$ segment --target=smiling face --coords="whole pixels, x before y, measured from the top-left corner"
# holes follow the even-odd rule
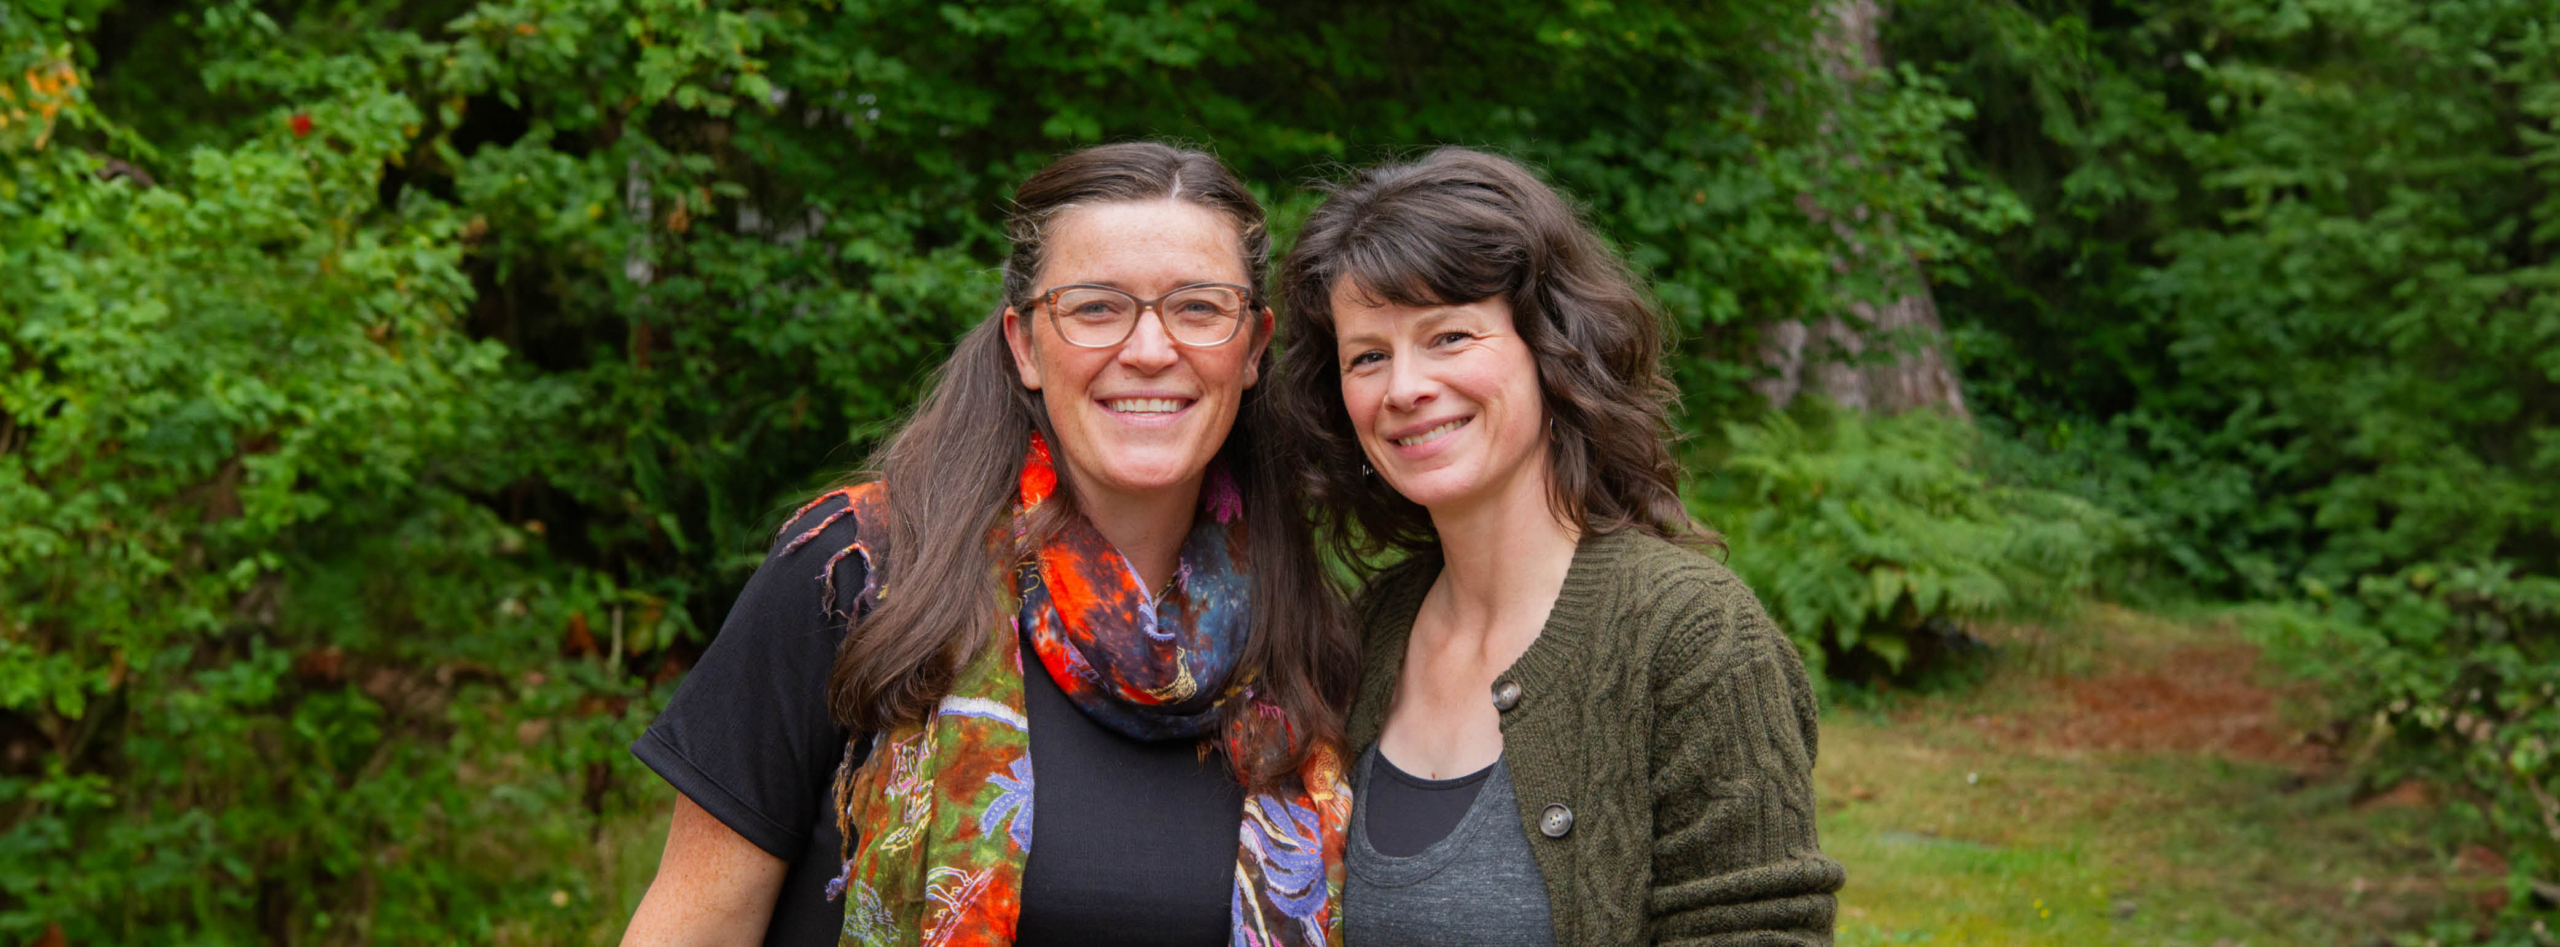
[[[1392,487],[1439,518],[1492,504],[1547,503],[1548,482],[1545,418],[1534,356],[1515,328],[1510,304],[1499,297],[1456,306],[1406,306],[1378,303],[1346,285],[1335,288],[1332,301],[1341,392],[1347,412],[1370,464]]]
[[[1024,386],[1040,391],[1058,442],[1054,446],[1083,505],[1090,511],[1168,495],[1195,496],[1201,476],[1232,429],[1243,394],[1258,381],[1258,359],[1269,339],[1269,310],[1253,312],[1245,329],[1223,344],[1201,348],[1177,343],[1168,336],[1159,313],[1147,311],[1125,342],[1106,348],[1081,348],[1062,339],[1047,305],[1035,302],[1031,311],[1005,310],[1006,335]],[[1045,257],[1033,284],[1037,290],[1072,283],[1107,285],[1147,299],[1193,283],[1249,283],[1238,227],[1218,212],[1186,201],[1096,204],[1067,211],[1050,223]]]

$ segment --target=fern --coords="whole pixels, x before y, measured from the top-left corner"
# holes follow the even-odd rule
[[[1734,569],[1750,583],[1817,669],[1842,656],[1863,653],[1898,674],[1910,663],[1917,631],[1934,620],[2051,613],[2092,587],[2105,557],[2134,538],[2133,522],[2063,493],[1993,483],[1969,466],[1977,435],[1964,423],[1926,412],[1879,420],[1816,409],[1803,418],[1780,415],[1724,428],[1727,456],[1692,488],[1689,503],[1700,519],[1724,531]]]

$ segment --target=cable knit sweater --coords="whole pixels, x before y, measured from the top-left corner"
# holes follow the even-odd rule
[[[1816,709],[1802,660],[1744,584],[1720,562],[1634,530],[1584,538],[1540,636],[1501,680],[1519,685],[1518,701],[1500,718],[1520,816],[1546,884],[1558,945],[1701,944],[1830,944],[1843,868],[1819,850],[1810,773],[1816,752]],[[1421,601],[1442,568],[1437,553],[1424,553],[1381,574],[1361,597],[1364,672],[1348,728],[1352,748],[1378,739]]]

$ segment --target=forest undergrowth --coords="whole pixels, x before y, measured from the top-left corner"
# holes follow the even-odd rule
[[[1972,681],[1925,691],[1860,691],[1826,710],[1817,778],[1824,848],[1849,868],[1838,927],[1840,944],[2003,944],[2382,945],[2468,942],[2486,934],[2508,898],[2506,860],[2463,827],[2437,788],[2415,779],[2378,786],[2353,762],[2356,747],[2335,745],[2323,691],[2265,656],[2243,615],[2170,608],[2173,616],[2093,603],[2057,620],[2031,624],[1979,624],[1967,630],[1986,644]]]

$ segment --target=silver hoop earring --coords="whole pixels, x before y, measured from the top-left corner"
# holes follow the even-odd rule
[[[1361,475],[1365,478],[1376,476],[1370,465],[1364,462],[1360,466]]]

